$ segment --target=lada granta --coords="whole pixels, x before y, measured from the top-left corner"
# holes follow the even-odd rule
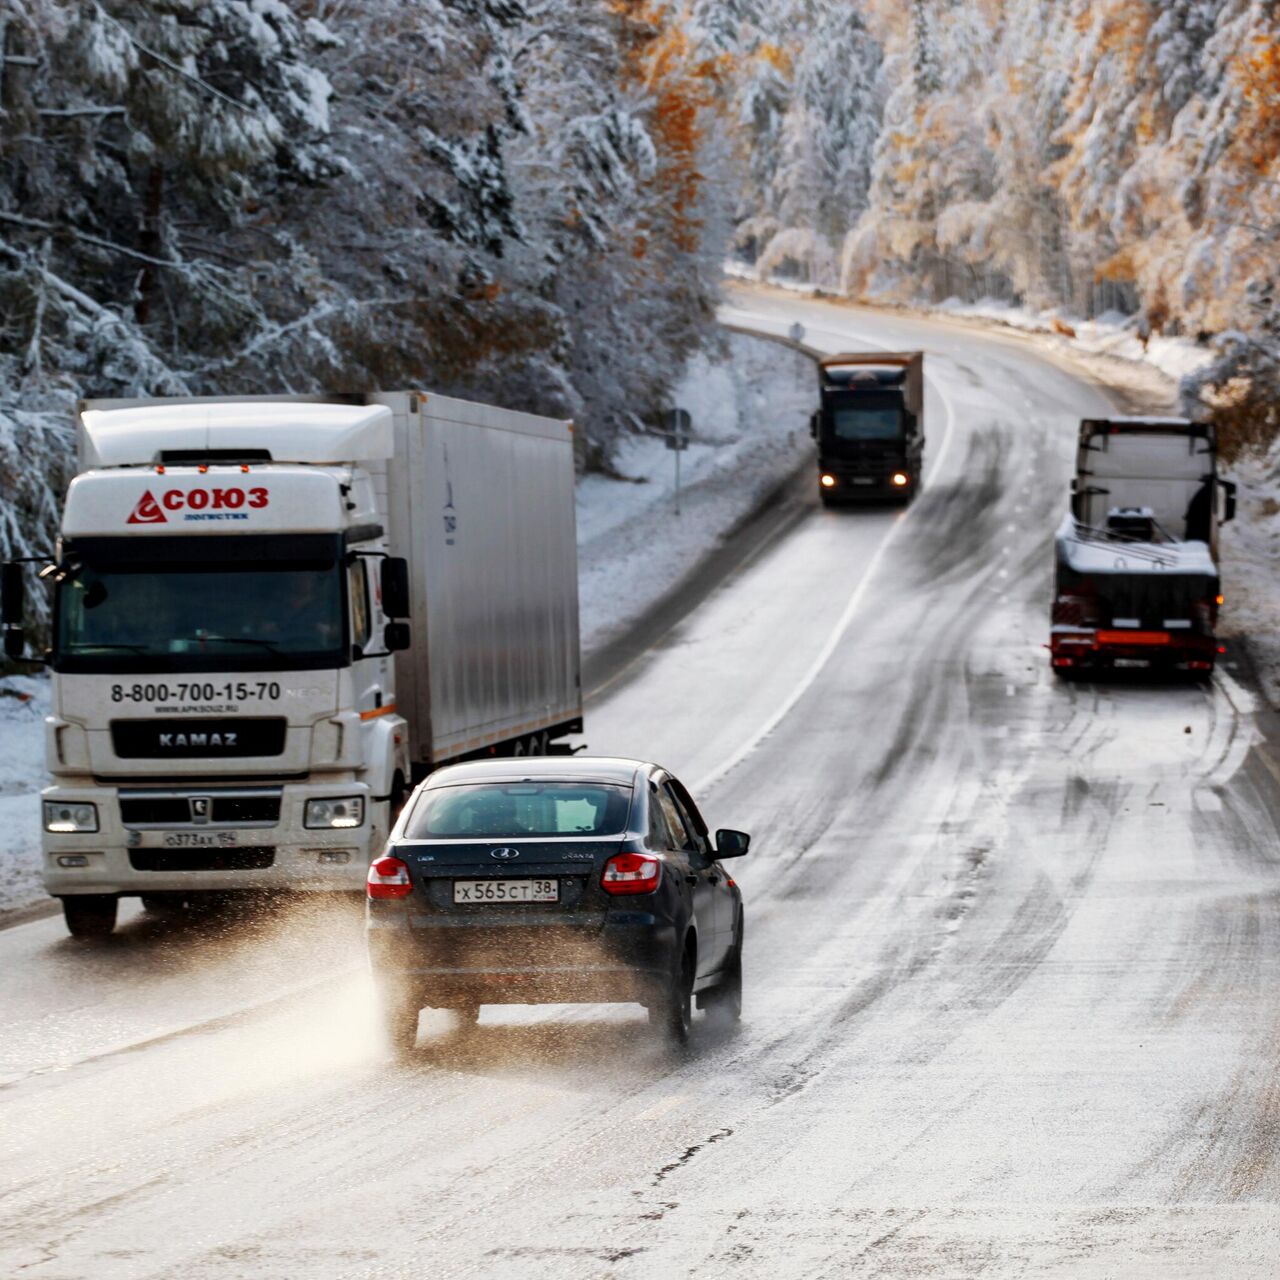
[[[440,770],[417,787],[367,878],[367,934],[369,957],[387,1040],[397,1053],[413,1049],[422,1007],[452,1009],[465,1024],[474,1023],[483,1004],[638,1002],[646,1007],[653,1030],[672,1045],[684,1045],[690,1036],[693,1004],[729,1021],[741,1016],[744,918],[740,889],[720,864],[747,853],[748,835],[721,829],[712,841],[698,808],[681,782],[656,764],[620,759],[520,758],[461,764]]]

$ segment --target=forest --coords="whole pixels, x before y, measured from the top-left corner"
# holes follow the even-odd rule
[[[576,419],[585,443],[582,465],[606,469],[617,434],[645,428],[690,353],[717,342],[713,319],[725,257],[861,298],[922,303],[994,297],[1082,316],[1119,311],[1143,331],[1188,335],[1212,347],[1216,361],[1185,395],[1249,442],[1275,434],[1280,320],[1274,268],[1280,198],[1280,15],[1268,0],[257,0],[0,0],[0,553],[47,551],[70,461],[73,404],[78,397],[422,385]]]

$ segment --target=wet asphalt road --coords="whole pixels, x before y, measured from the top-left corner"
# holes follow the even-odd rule
[[[374,1052],[358,915],[335,904],[176,925],[135,913],[107,944],[79,947],[50,919],[0,931],[0,1275],[39,1278],[525,1276],[1274,1277],[1280,1217],[1280,786],[1261,711],[1228,669],[1208,688],[1146,682],[1056,685],[1043,661],[1051,536],[1064,500],[1076,418],[1109,407],[1102,392],[1018,344],[955,328],[799,300],[738,293],[728,318],[782,331],[799,317],[813,346],[923,346],[930,354],[928,489],[908,512],[810,510],[620,676],[588,710],[591,750],[657,757],[690,783],[712,823],[751,830],[754,852],[736,870],[747,900],[747,1015],[735,1032],[700,1027],[692,1055],[676,1061],[651,1048],[639,1010],[487,1008],[477,1031],[464,1036],[444,1013],[426,1015],[416,1061],[392,1066]]]

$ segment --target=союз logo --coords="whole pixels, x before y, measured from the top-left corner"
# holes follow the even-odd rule
[[[158,501],[149,488],[144,492],[126,521],[131,525],[168,523],[166,512],[192,511],[199,512],[207,510],[232,512],[245,508],[259,510],[269,506],[269,490],[263,487],[255,487],[247,490],[236,487],[229,488],[195,489],[188,491],[173,489],[164,492]]]

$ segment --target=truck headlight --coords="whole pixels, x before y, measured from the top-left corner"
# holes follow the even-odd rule
[[[99,829],[97,806],[92,802],[43,802],[44,827],[46,831],[57,833],[96,833]]]
[[[309,829],[347,829],[361,826],[364,818],[364,798],[359,796],[308,800],[305,807],[304,826]]]

